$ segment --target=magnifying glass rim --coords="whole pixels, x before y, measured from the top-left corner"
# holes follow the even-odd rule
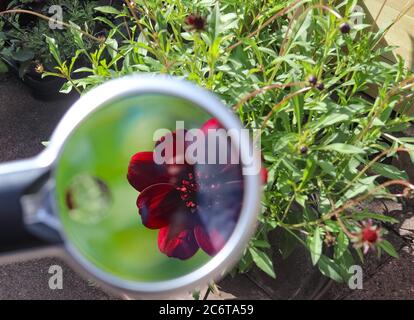
[[[111,80],[90,91],[80,98],[70,109],[61,121],[53,134],[50,144],[47,150],[49,155],[54,158],[51,178],[55,179],[56,168],[65,144],[71,135],[86,118],[102,107],[108,106],[111,102],[136,95],[149,94],[160,94],[184,99],[193,103],[217,119],[226,129],[242,129],[241,123],[217,97],[208,91],[183,80],[161,75],[134,75]],[[242,209],[234,231],[222,249],[204,265],[187,274],[174,279],[154,282],[142,282],[131,280],[126,280],[102,270],[86,258],[67,236],[62,225],[60,232],[67,250],[81,268],[107,285],[119,290],[146,295],[168,295],[190,290],[204,285],[208,282],[221,276],[230,267],[238,261],[243,250],[254,233],[259,212],[262,186],[259,174],[243,176],[244,189]],[[240,146],[248,146],[249,138],[242,135],[240,141]],[[249,154],[245,154],[246,158],[243,158],[243,153],[249,152],[249,148],[239,148],[242,159],[249,159]],[[254,161],[261,161],[259,156],[255,155]],[[55,201],[57,206],[55,189]]]

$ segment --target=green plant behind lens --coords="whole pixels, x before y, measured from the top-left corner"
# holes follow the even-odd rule
[[[157,238],[158,230],[151,230],[144,227],[139,216],[136,201],[139,193],[130,186],[126,178],[128,166],[131,156],[140,151],[152,151],[154,147],[153,134],[155,130],[162,128],[174,130],[177,120],[181,120],[190,128],[200,127],[210,116],[190,103],[177,98],[158,95],[148,95],[128,98],[112,103],[96,112],[77,128],[65,145],[56,169],[57,198],[60,215],[67,237],[82,254],[93,264],[110,273],[128,280],[145,281],[158,281],[170,279],[185,275],[208,261],[209,256],[200,250],[189,260],[181,260],[170,258],[160,252],[157,246]]]

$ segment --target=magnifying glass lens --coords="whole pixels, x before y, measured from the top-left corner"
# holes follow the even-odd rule
[[[201,267],[220,252],[232,234],[239,218],[243,199],[243,177],[237,149],[218,120],[193,103],[177,97],[159,94],[126,97],[109,103],[92,114],[76,128],[65,144],[56,167],[56,196],[60,217],[68,242],[90,263],[109,274],[123,279],[144,282],[170,280],[187,274]]]

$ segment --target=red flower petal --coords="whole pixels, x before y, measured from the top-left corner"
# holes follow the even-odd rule
[[[181,210],[182,203],[179,194],[176,190],[174,185],[162,183],[153,185],[145,189],[138,197],[137,203],[143,224],[148,228],[153,229],[158,229],[167,226],[171,221],[174,215]]]
[[[200,248],[204,250],[208,255],[213,256],[219,252],[224,246],[226,242],[226,240],[222,235],[217,229],[213,229],[208,233],[201,225],[197,225],[194,230],[195,237]]]
[[[127,177],[129,182],[136,190],[141,191],[154,184],[163,183],[169,183],[174,184],[181,181],[182,177],[186,176],[191,169],[188,165],[178,165],[174,164],[170,165],[166,164],[161,165],[154,162],[154,156],[153,152],[139,152],[132,157],[129,165]]]
[[[268,170],[264,167],[262,166],[260,173],[261,179],[263,184],[266,184],[268,180]]]
[[[210,129],[214,129],[216,130],[218,129],[222,129],[223,127],[219,121],[215,118],[212,118],[205,122],[201,128],[202,131],[206,133],[208,133],[209,128]]]
[[[164,253],[168,256],[184,260],[191,258],[197,251],[199,247],[195,239],[193,230],[192,226],[187,224],[183,226],[183,225],[173,223],[169,226],[160,229],[158,236],[158,246],[160,251]]]

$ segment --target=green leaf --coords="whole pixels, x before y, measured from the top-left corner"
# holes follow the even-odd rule
[[[62,64],[62,60],[61,60],[59,51],[58,46],[55,39],[47,36],[48,35],[45,35],[46,41],[49,47],[49,50],[55,60],[58,64],[60,67]]]
[[[220,29],[220,11],[219,2],[217,2],[214,7],[214,8],[211,13],[210,18],[211,33],[211,37],[213,40],[219,35]]]
[[[263,240],[254,239],[256,240],[252,240],[252,243],[254,247],[259,248],[264,248],[269,249],[271,246],[267,241]]]
[[[325,127],[330,126],[337,123],[346,121],[350,119],[350,115],[345,113],[334,113],[329,115],[317,122],[316,127],[316,128],[320,129]]]
[[[68,82],[66,82],[66,84],[65,82],[59,91],[60,92],[66,94],[70,93],[72,91],[73,87],[72,83]]]
[[[342,271],[339,265],[337,265],[334,261],[330,259],[326,256],[322,254],[318,262],[318,267],[322,274],[338,282],[343,282],[343,279],[341,275]]]
[[[327,174],[335,176],[336,174],[336,167],[331,163],[327,161],[321,160],[320,161],[319,159],[318,164],[322,169]]]
[[[73,37],[73,40],[76,45],[80,48],[82,49],[86,47],[85,46],[83,39],[83,35],[79,26],[74,23],[70,21],[69,20],[70,27],[71,25],[70,31]]]
[[[391,179],[400,180],[398,179],[406,180],[408,179],[408,175],[406,173],[391,165],[380,163],[374,163],[371,168],[376,173],[384,177]]]
[[[342,199],[341,198],[342,201],[337,203],[337,205],[341,205],[344,201],[351,199],[375,187],[374,181],[379,177],[377,176],[371,176],[364,178],[357,181],[352,188],[347,191]]]
[[[351,215],[354,220],[360,221],[361,220],[372,219],[376,220],[390,223],[394,224],[399,222],[400,221],[392,217],[385,215],[376,213],[364,212],[357,212]]]
[[[99,12],[110,14],[121,14],[121,12],[115,8],[111,6],[98,6],[100,7],[96,7],[93,9]]]
[[[108,47],[108,51],[113,59],[117,56],[118,52],[118,43],[116,39],[111,38],[107,38],[105,41],[105,43]]]
[[[259,268],[273,278],[276,278],[276,274],[275,274],[272,261],[266,253],[255,248],[250,248],[249,250],[252,256],[253,260]]]
[[[313,265],[317,264],[321,256],[322,250],[322,245],[321,232],[319,227],[316,227],[314,231],[313,236],[310,238],[309,245],[310,252]]]
[[[35,55],[34,52],[28,49],[21,49],[19,50],[13,54],[13,59],[18,60],[16,61],[22,62],[29,61],[33,59]]]
[[[349,243],[349,239],[342,230],[338,233],[336,244],[334,251],[335,255],[335,259],[337,259],[341,258],[345,251],[347,251]]]
[[[346,154],[357,154],[364,153],[364,150],[358,147],[352,145],[341,143],[333,143],[335,144],[330,144],[330,145],[319,148],[320,150],[335,151]]]
[[[378,246],[391,256],[395,258],[399,258],[399,254],[398,253],[395,249],[393,245],[388,241],[384,239],[378,243]]]

